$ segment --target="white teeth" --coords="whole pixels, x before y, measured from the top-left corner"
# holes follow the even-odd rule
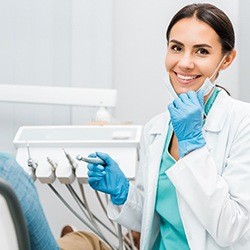
[[[196,76],[186,76],[177,74],[177,76],[183,80],[191,80],[196,78]]]

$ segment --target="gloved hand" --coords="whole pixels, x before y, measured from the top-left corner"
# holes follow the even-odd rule
[[[206,143],[204,138],[202,134],[203,118],[204,107],[203,100],[204,96],[203,91],[198,91],[198,94],[194,91],[190,91],[179,95],[173,102],[168,105],[168,110],[169,110],[174,131],[178,140],[178,144],[179,156],[182,157],[194,150],[198,148],[203,147]]]
[[[118,165],[108,154],[98,152],[95,154],[91,154],[90,157],[98,157],[103,160],[106,164],[105,166],[93,164],[87,164],[88,170],[88,177],[89,175],[88,181],[89,185],[94,189],[105,193],[110,194],[112,203],[116,205],[120,205],[124,204],[127,199],[129,187],[129,181],[124,174],[120,169]]]

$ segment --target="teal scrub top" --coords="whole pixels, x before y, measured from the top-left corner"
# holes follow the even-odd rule
[[[160,231],[156,241],[154,245],[154,250],[163,250],[167,249],[172,250],[189,250],[189,247],[179,211],[176,193],[175,187],[171,182],[165,172],[169,168],[176,162],[174,158],[170,155],[169,150],[168,151],[171,138],[173,134],[173,129],[171,124],[170,124],[166,139],[163,153],[160,166],[158,182],[156,198],[155,209],[161,218]],[[219,92],[218,88],[215,88],[205,104],[204,110],[206,115],[207,115],[213,104]]]

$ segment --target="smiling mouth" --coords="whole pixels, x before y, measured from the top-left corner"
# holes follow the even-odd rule
[[[184,75],[176,73],[175,73],[177,77],[177,79],[183,83],[189,83],[196,79],[200,77],[200,75]]]

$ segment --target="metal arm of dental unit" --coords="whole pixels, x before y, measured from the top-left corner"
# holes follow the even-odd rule
[[[69,87],[58,87],[42,86],[22,85],[4,84],[0,84],[0,101],[5,102],[21,103],[42,104],[68,105],[73,106],[88,106],[99,107],[101,106],[106,107],[115,107],[116,103],[117,91],[114,89],[83,88]]]

